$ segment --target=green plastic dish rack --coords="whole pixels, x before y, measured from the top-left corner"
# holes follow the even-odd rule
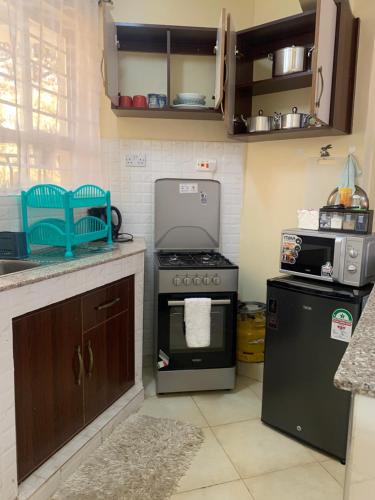
[[[58,246],[65,247],[65,257],[69,258],[73,257],[73,247],[79,244],[106,238],[108,244],[112,246],[111,209],[110,192],[106,191],[95,185],[84,185],[71,192],[59,186],[50,184],[42,184],[34,186],[27,191],[21,191],[21,198],[23,230],[27,233],[28,254],[30,254],[30,244]],[[62,209],[64,214],[63,218],[48,218],[42,219],[29,225],[28,208]],[[105,205],[108,224],[96,217],[90,216],[85,216],[75,221],[73,209]]]

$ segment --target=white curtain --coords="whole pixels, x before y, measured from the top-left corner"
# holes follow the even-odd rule
[[[85,183],[101,184],[104,180],[101,169],[100,154],[99,104],[100,94],[100,53],[98,41],[98,0],[0,0],[0,194],[18,193],[20,189],[38,183],[56,183],[68,188]]]

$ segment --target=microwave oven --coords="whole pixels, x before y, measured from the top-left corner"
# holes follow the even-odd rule
[[[285,273],[357,287],[361,287],[375,280],[375,234],[365,235],[358,235],[321,231],[298,229],[287,229],[282,231],[280,255],[280,272]]]

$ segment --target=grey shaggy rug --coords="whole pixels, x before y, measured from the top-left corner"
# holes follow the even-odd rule
[[[156,418],[144,415],[133,415],[117,426],[111,434],[86,462],[69,478],[52,498],[56,500],[89,500],[109,499],[114,500],[164,500],[170,497],[175,491],[180,479],[189,466],[193,457],[198,450],[203,440],[203,435],[201,429],[195,426],[174,420],[162,418]]]

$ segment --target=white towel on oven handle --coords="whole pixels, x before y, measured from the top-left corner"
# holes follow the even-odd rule
[[[201,348],[210,346],[211,316],[211,298],[196,297],[194,298],[184,298],[184,315],[185,327],[186,343],[189,348]]]

